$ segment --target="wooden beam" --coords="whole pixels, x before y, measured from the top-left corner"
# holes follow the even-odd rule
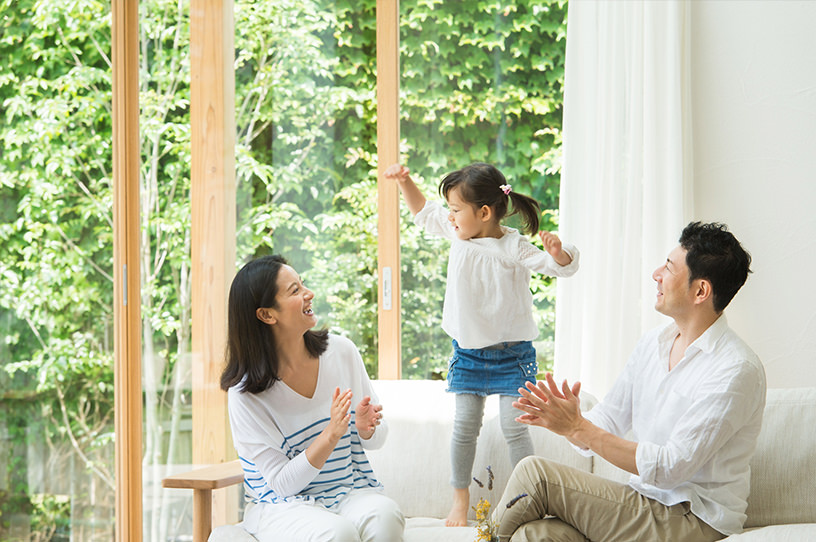
[[[116,485],[115,496],[115,539],[121,542],[142,542],[142,437],[141,338],[139,233],[140,229],[139,186],[140,153],[139,136],[139,18],[137,1],[112,0],[112,84],[114,257],[114,302],[115,460]]]
[[[399,194],[397,184],[384,178],[384,171],[390,165],[399,161],[399,0],[377,0],[377,141],[378,163],[378,274],[380,281],[379,287],[378,326],[379,347],[378,375],[380,379],[399,379],[401,375],[401,316],[400,287]]]
[[[191,271],[192,291],[193,464],[213,464],[235,458],[228,422],[226,393],[220,390],[219,383],[223,366],[226,335],[228,289],[235,272],[236,201],[234,146],[235,142],[234,83],[234,17],[232,0],[190,0],[191,68],[191,173],[192,221]],[[213,504],[213,521],[218,525],[237,521],[237,502],[225,503],[224,497]]]

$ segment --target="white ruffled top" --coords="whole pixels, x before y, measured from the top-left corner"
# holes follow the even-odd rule
[[[572,262],[566,266],[559,265],[547,252],[536,247],[515,229],[502,226],[503,236],[499,238],[476,238],[468,240],[460,240],[448,218],[448,213],[438,202],[428,201],[425,206],[414,218],[415,223],[428,233],[450,239],[452,243],[449,257],[442,323],[443,330],[456,341],[461,348],[472,349],[482,348],[503,342],[535,340],[539,333],[532,314],[533,300],[529,285],[532,271],[558,277],[570,277],[579,267],[579,250],[574,246],[562,241],[562,249],[571,256]]]

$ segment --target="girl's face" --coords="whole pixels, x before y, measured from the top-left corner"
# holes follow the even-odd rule
[[[278,273],[277,280],[278,292],[276,298],[277,307],[268,309],[271,317],[274,329],[281,331],[290,331],[294,333],[301,334],[306,332],[317,324],[317,318],[312,309],[312,301],[315,294],[305,286],[296,271],[288,265],[283,265]]]
[[[484,237],[496,237],[495,231],[498,227],[491,218],[493,215],[487,206],[478,209],[473,205],[462,198],[458,187],[454,187],[448,193],[447,201],[449,209],[449,220],[454,227],[457,235],[460,239],[465,240]]]

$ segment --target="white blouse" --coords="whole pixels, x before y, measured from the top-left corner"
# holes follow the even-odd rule
[[[559,277],[569,277],[577,271],[579,264],[579,251],[575,246],[562,242],[562,247],[573,259],[568,266],[561,266],[546,252],[535,246],[515,229],[502,226],[503,236],[499,238],[476,238],[468,240],[460,240],[448,218],[449,213],[437,202],[429,201],[414,219],[415,223],[430,234],[447,238],[452,241],[448,265],[442,324],[444,331],[456,341],[461,348],[476,349],[504,342],[535,340],[539,334],[532,312],[533,300],[529,285],[532,271]]]

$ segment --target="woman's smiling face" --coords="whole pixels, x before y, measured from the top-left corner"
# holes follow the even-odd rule
[[[297,272],[291,266],[283,265],[280,269],[277,279],[278,292],[276,298],[277,307],[272,309],[276,325],[283,329],[291,329],[296,332],[304,332],[316,325],[317,319],[312,308],[312,301],[315,294],[305,286]]]

